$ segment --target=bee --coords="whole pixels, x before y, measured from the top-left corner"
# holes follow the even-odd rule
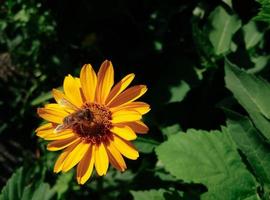
[[[66,99],[62,98],[59,102],[60,105],[64,107],[72,108],[76,111],[67,116],[63,119],[63,123],[57,126],[54,131],[56,133],[58,133],[64,130],[69,129],[76,127],[76,129],[79,128],[79,131],[83,133],[84,127],[88,127],[91,122],[93,118],[92,114],[90,110],[91,109],[81,109],[76,106]]]

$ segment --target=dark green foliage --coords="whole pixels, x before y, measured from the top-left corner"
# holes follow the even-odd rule
[[[252,168],[254,173],[261,184],[261,186],[265,192],[265,196],[269,195],[269,189],[270,189],[269,185],[270,177],[269,173],[270,165],[270,157],[269,146],[260,136],[260,134],[248,118],[234,113],[229,113],[228,128],[223,130],[228,132],[232,137],[236,143],[239,149],[244,153]]]
[[[268,23],[270,22],[270,2],[267,0],[257,0],[257,3],[258,1],[261,5],[260,11],[256,17],[254,18],[257,20],[264,21]]]
[[[1,200],[19,200],[17,199],[26,200],[32,199],[35,200],[47,200],[52,199],[55,193],[50,187],[49,183],[45,183],[40,181],[36,181],[35,179],[31,180],[27,173],[23,168],[19,168],[16,172],[14,172],[12,176],[8,181],[6,185],[2,190],[0,197]]]

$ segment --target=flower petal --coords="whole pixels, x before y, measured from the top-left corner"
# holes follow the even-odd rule
[[[77,144],[79,141],[78,142],[71,145],[62,152],[55,163],[54,167],[54,171],[55,173],[59,173],[62,169],[64,162],[64,161],[69,154],[77,145]]]
[[[144,85],[138,85],[131,87],[126,90],[120,94],[112,101],[108,105],[110,108],[122,105],[122,104],[126,104],[131,102],[134,101],[140,97],[147,91],[147,87]]]
[[[139,112],[132,110],[122,110],[115,112],[112,114],[112,118],[111,122],[114,123],[127,122],[131,121],[135,121],[140,120],[142,116],[141,115]]]
[[[48,136],[49,135],[53,134],[54,129],[50,129],[46,130],[38,131],[36,135],[39,137],[44,138]]]
[[[132,143],[128,141],[124,140],[119,137],[115,135],[114,134],[112,142],[114,146],[118,149],[121,154],[130,159],[135,160],[139,157],[139,153],[138,152]]]
[[[95,166],[97,173],[99,176],[106,175],[106,174],[109,164],[108,156],[105,148],[103,143],[99,144],[101,145],[96,145],[95,150]]]
[[[70,113],[71,112],[78,109],[77,107],[70,102],[69,102],[68,98],[65,94],[60,91],[56,89],[53,89],[52,92],[52,96],[53,94],[54,98],[59,106],[60,107],[63,109],[63,108],[68,112]]]
[[[80,108],[83,103],[80,88],[79,82],[74,78],[70,75],[69,75],[65,77],[63,86],[65,94],[70,102],[76,106]]]
[[[47,123],[43,125],[42,125],[38,128],[35,130],[37,136],[42,138],[46,137],[54,132],[54,130],[56,126],[55,124],[51,123]]]
[[[63,118],[67,116],[68,114],[67,112],[59,109],[51,108],[38,108],[37,111],[38,115],[42,118],[48,121],[60,124],[63,122]]]
[[[53,134],[54,130],[54,127],[46,129],[45,129],[38,131],[36,135],[39,137],[43,138],[51,134]]]
[[[53,128],[53,124],[51,123],[48,123],[44,124],[39,127],[34,131],[36,132],[45,130],[52,129]]]
[[[57,109],[63,111],[64,111],[63,106],[62,108],[59,104],[55,103],[50,103],[48,104],[47,104],[43,107],[48,108]]]
[[[85,64],[81,70],[80,75],[80,79],[82,87],[82,90],[84,95],[86,99],[86,101],[93,102],[95,98],[96,87],[97,81],[97,77],[95,72],[90,64]]]
[[[52,94],[56,102],[59,103],[60,100],[64,98],[66,99],[67,98],[65,94],[59,90],[57,89],[53,89],[52,92]]]
[[[61,105],[57,103],[48,103],[50,104],[46,104],[45,107],[45,108],[49,108],[65,112],[70,113],[74,112],[74,109],[71,107]]]
[[[126,140],[133,140],[137,138],[137,136],[134,132],[129,126],[121,125],[114,125],[112,129],[110,131],[117,135]]]
[[[122,106],[118,106],[110,109],[112,113],[113,112],[114,112],[125,109],[130,109],[134,110],[138,112],[142,115],[145,114],[150,111],[150,105],[146,103],[142,102],[138,102],[140,101],[136,102],[132,102],[127,104],[125,104]]]
[[[93,146],[90,146],[82,159],[79,163],[77,167],[77,182],[80,184],[84,184],[90,177],[92,173],[95,160],[94,154],[95,150],[94,152],[95,145],[91,145]]]
[[[66,139],[60,140],[58,140],[51,142],[47,145],[47,149],[51,151],[57,151],[65,148],[76,142],[77,142],[81,139],[77,137],[79,136],[74,135],[76,136],[74,136]]]
[[[106,61],[103,62],[99,70],[98,75],[97,82],[96,97],[96,101],[99,103],[104,104],[109,93],[114,83],[114,70],[111,62],[106,60]]]
[[[62,170],[63,172],[67,172],[68,171],[72,168],[77,164],[78,164],[81,159],[82,159],[89,148],[90,147],[88,143],[84,143],[82,140],[69,154],[66,158],[63,165]]]
[[[115,97],[128,87],[130,83],[131,83],[135,76],[135,74],[131,73],[133,74],[129,74],[126,76],[113,87],[109,94],[108,98],[106,100],[106,104],[109,104],[114,98],[115,100]]]
[[[66,130],[59,133],[55,133],[54,130],[54,128],[51,133],[44,136],[42,138],[46,140],[60,140],[67,139],[71,137],[75,136],[75,135],[72,130]]]
[[[149,129],[142,121],[132,121],[134,122],[130,122],[118,123],[121,125],[126,125],[130,127],[135,133],[145,134],[146,133],[150,130]]]
[[[117,169],[120,171],[126,171],[124,170],[128,167],[126,167],[126,164],[122,156],[119,151],[115,148],[113,144],[110,142],[106,147],[109,158],[110,163]]]

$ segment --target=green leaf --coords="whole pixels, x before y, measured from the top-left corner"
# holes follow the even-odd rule
[[[159,144],[160,143],[155,140],[148,138],[138,137],[134,142],[134,144],[138,149],[140,152],[145,153],[151,153],[155,147],[159,145]]]
[[[46,101],[47,101],[53,98],[52,92],[51,91],[43,93],[36,98],[31,101],[31,105],[34,106],[38,105],[45,102]],[[63,91],[63,87],[62,86],[57,88],[55,88],[61,91]]]
[[[227,4],[231,9],[232,7],[232,0],[222,0],[223,2]]]
[[[251,57],[252,62],[256,65],[254,67],[247,70],[247,73],[254,74],[259,72],[266,67],[269,59],[269,56],[260,56],[256,57]]]
[[[52,96],[51,92],[47,92],[47,93],[42,94],[33,100],[32,99],[31,105],[34,106],[38,105],[45,102],[46,101],[50,100],[52,97]]]
[[[246,109],[256,126],[269,141],[270,139],[270,125],[269,121],[270,117],[270,106],[269,102],[270,92],[270,84],[266,81],[251,74],[248,74],[244,71],[239,69],[227,61],[226,60],[225,67],[225,80],[226,86],[234,95],[234,96],[242,106]]]
[[[157,41],[154,41],[154,44],[155,50],[160,51],[162,51],[163,46],[161,42]]]
[[[31,199],[31,198],[33,191],[32,191],[33,189],[30,184],[29,186],[25,187],[23,193],[21,200],[27,200]]]
[[[258,1],[261,5],[260,11],[256,17],[255,16],[255,20],[264,21],[270,23],[270,1],[268,0],[257,0],[257,3]]]
[[[259,133],[248,118],[241,115],[234,113],[229,115],[230,118],[227,123],[228,128],[226,129],[232,137],[236,143],[239,149],[244,153],[252,168],[258,180],[265,186],[265,190],[270,191],[270,146],[262,140]]]
[[[14,172],[11,177],[8,181],[6,185],[3,188],[1,192],[0,199],[1,200],[15,200],[20,199],[21,195],[22,197],[23,181],[23,170],[24,169],[20,168]]]
[[[18,168],[20,169],[16,170],[3,188],[0,195],[0,200],[51,200],[54,194],[54,191],[51,191],[50,188],[49,184],[45,183],[42,182],[38,184],[33,183],[28,185],[28,181],[29,182],[25,176],[26,171],[22,168]]]
[[[53,194],[54,193],[51,193],[49,184],[47,183],[41,183],[34,192],[32,196],[31,200],[50,200]]]
[[[151,189],[152,190],[138,191],[131,191],[132,195],[134,198],[134,200],[167,200],[178,199],[182,199],[179,193],[175,191],[173,192],[169,190],[161,189],[157,190]]]
[[[161,129],[162,133],[168,138],[169,137],[172,135],[179,133],[181,130],[181,128],[179,124],[172,124],[174,125],[163,127]]]
[[[156,150],[159,161],[163,163],[165,170],[169,172],[177,178],[192,183],[201,183],[208,187],[208,192],[202,195],[202,199],[220,200],[235,199],[246,199],[256,195],[256,189],[257,185],[255,180],[245,167],[238,153],[234,143],[229,135],[218,131],[213,131],[209,132],[191,129],[184,133],[174,135],[169,138],[167,142],[162,143]]]
[[[236,31],[240,28],[241,24],[241,22],[236,15],[231,15],[227,13],[225,9],[220,6],[219,5],[210,15],[211,24],[212,26],[212,30],[210,31],[209,38],[214,48],[216,55],[218,55],[228,52],[232,44],[232,37]]]
[[[163,195],[165,192],[165,190],[161,189],[160,190],[156,190],[140,191],[131,191],[132,194],[134,198],[134,200],[165,200],[165,197],[164,199]]]
[[[159,163],[157,163],[157,166],[155,172],[155,176],[159,177],[162,181],[173,181],[175,182],[179,180],[177,179],[173,176],[164,170],[164,168],[159,168]]]
[[[65,173],[60,175],[59,175],[56,182],[57,183],[53,186],[52,190],[56,191],[57,193],[57,199],[62,199],[63,195],[67,192],[70,184],[73,177],[73,173]]]
[[[30,18],[30,14],[28,13],[26,9],[23,9],[21,10],[17,13],[15,14],[13,19],[18,22],[22,22],[24,23],[28,22]]]
[[[249,23],[244,26],[243,25],[244,38],[246,49],[249,49],[253,47],[260,42],[263,36],[263,33],[259,32],[257,28],[256,23],[254,21],[250,21]]]
[[[185,97],[188,92],[189,92],[190,88],[188,84],[184,81],[181,81],[178,85],[174,86],[173,86],[170,88],[171,98],[170,97],[169,103],[178,102],[182,101]]]

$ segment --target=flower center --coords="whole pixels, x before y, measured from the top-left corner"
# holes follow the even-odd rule
[[[109,109],[105,106],[95,103],[88,103],[88,102],[83,105],[81,109],[71,114],[65,118],[64,119],[63,124],[68,123],[72,123],[71,127],[76,134],[77,134],[83,139],[88,142],[95,143],[100,143],[105,140],[112,135],[111,134],[110,130],[112,126],[110,119],[111,120],[112,118],[111,113]]]

